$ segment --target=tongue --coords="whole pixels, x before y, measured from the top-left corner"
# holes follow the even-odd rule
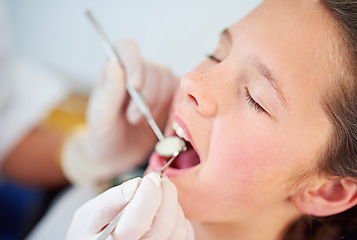
[[[183,169],[192,167],[200,163],[199,157],[196,152],[192,149],[189,150],[181,153],[178,156],[170,166],[171,167],[179,169]]]

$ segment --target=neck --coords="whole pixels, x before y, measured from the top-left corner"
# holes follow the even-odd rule
[[[191,221],[195,232],[195,240],[215,240],[219,239],[230,240],[230,239],[239,240],[281,240],[287,227],[302,214],[293,209],[281,211],[274,211],[270,210],[263,211],[253,217],[250,217],[240,221],[219,223],[211,222],[205,222]]]

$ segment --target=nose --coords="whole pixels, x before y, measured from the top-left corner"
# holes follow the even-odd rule
[[[192,104],[200,114],[207,117],[211,117],[215,115],[217,111],[217,106],[215,86],[217,82],[213,81],[213,77],[212,74],[205,72],[192,72],[185,74],[182,78],[180,82],[180,86],[184,94],[184,96],[190,104]]]

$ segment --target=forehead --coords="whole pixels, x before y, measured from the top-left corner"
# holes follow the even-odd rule
[[[330,14],[323,4],[319,1],[307,0],[292,1],[292,0],[269,0],[264,2],[253,11],[253,12],[230,28],[232,35],[233,42],[236,41],[241,45],[245,45],[247,51],[252,51],[266,59],[275,73],[281,75],[280,79],[288,79],[300,82],[299,86],[304,88],[309,87],[313,91],[317,88],[322,90],[336,80],[336,75],[340,71],[342,64],[342,58],[338,58],[341,54],[341,46],[344,46],[338,27]],[[310,92],[315,95],[316,92]]]

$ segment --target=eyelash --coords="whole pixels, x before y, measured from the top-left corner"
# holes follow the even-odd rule
[[[259,113],[263,113],[268,114],[263,107],[260,106],[251,96],[248,89],[246,88],[245,87],[245,91],[246,99],[247,101],[250,106],[251,107]]]
[[[207,57],[212,60],[219,63],[222,61],[220,60],[213,55],[212,54],[208,54]]]

